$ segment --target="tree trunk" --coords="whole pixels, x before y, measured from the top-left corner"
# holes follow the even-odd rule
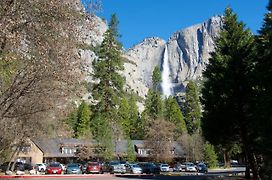
[[[15,166],[15,162],[14,160],[15,160],[18,155],[19,151],[19,147],[16,147],[16,148],[13,153],[11,157],[10,161],[7,167],[7,170],[9,170],[13,171]],[[13,164],[10,163],[14,162]]]
[[[229,151],[226,149],[222,150],[224,151],[224,168],[230,168],[230,164]]]
[[[246,179],[250,179],[250,168],[249,163],[247,150],[244,150],[245,158],[245,167],[246,165],[245,173],[245,177]]]
[[[250,165],[252,169],[253,177],[254,180],[261,180],[260,172],[260,168],[259,168],[257,160],[255,153],[250,153],[249,156]]]

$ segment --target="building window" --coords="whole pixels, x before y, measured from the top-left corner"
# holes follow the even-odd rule
[[[20,151],[24,153],[27,153],[31,151],[31,146],[29,145],[25,146],[21,146],[20,148]]]

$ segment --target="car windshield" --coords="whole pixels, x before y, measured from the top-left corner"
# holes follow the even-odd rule
[[[139,168],[140,166],[136,164],[132,165],[133,168]]]
[[[190,163],[189,163],[186,165],[190,167],[194,166],[194,164]]]
[[[119,165],[121,163],[117,162],[110,162],[110,165]]]
[[[162,164],[161,167],[168,167],[168,165],[166,164]]]
[[[58,163],[52,163],[48,166],[53,167],[60,167],[62,166]]]
[[[98,166],[100,164],[98,163],[90,163],[87,165],[92,166]]]
[[[67,167],[79,167],[79,165],[77,164],[68,164]]]

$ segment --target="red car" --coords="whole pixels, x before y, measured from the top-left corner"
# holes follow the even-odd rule
[[[46,168],[46,174],[62,174],[62,167],[60,163],[55,163],[57,162],[53,163],[50,163]]]
[[[87,166],[86,171],[88,173],[98,173],[102,174],[103,172],[101,164],[97,162],[89,162]]]

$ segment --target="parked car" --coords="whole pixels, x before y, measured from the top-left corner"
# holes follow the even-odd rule
[[[55,163],[49,163],[47,167],[46,168],[46,174],[62,174],[63,172],[63,170],[61,164],[57,162],[53,162]]]
[[[102,165],[98,162],[88,162],[87,165],[86,169],[86,173],[98,173],[102,174],[103,172]]]
[[[168,164],[160,164],[159,168],[160,166],[160,171],[163,172],[169,172],[170,167],[169,166]]]
[[[145,162],[147,163],[139,163],[139,164],[143,170],[143,173],[149,174],[151,173],[155,174],[159,174],[160,172],[160,168],[153,163],[149,162]]]
[[[200,164],[197,164],[197,171],[201,173],[207,173],[208,172],[208,168],[206,164],[202,163],[198,163]]]
[[[196,166],[192,163],[186,163],[185,166],[185,171],[190,172],[197,172],[197,170]]]
[[[32,170],[33,168],[33,166],[31,164],[20,162],[15,162],[14,170],[21,170],[19,171]],[[6,171],[8,170],[8,166],[9,162],[7,162],[3,163],[0,167],[1,171]],[[11,161],[10,170],[12,166],[13,166],[14,162],[12,162]]]
[[[39,164],[35,164],[34,166],[36,170],[40,172],[44,172],[46,169],[46,164],[44,163],[37,163]]]
[[[133,174],[142,174],[143,172],[142,168],[137,164],[127,164],[126,167],[126,172]]]
[[[67,164],[66,169],[66,174],[82,174],[81,165],[77,163],[69,163],[71,164]]]
[[[173,172],[182,172],[180,171],[185,170],[185,164],[183,164],[177,163],[179,164],[175,164],[173,168]]]
[[[114,161],[110,161],[112,162],[109,162],[109,171],[111,174],[118,173],[126,173],[126,171],[125,162]]]

